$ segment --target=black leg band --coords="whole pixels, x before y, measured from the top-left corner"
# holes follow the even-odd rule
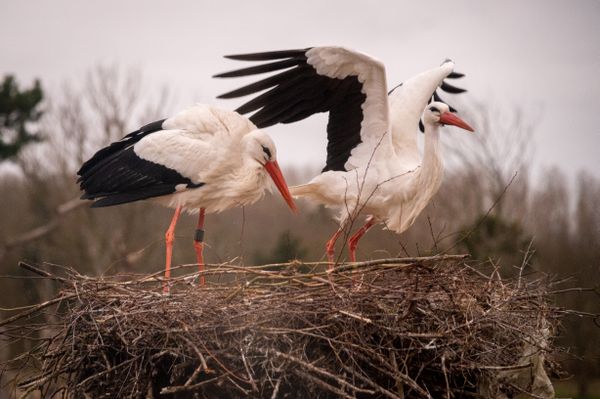
[[[204,236],[204,230],[202,229],[196,229],[195,234],[194,241],[199,242],[203,242]]]

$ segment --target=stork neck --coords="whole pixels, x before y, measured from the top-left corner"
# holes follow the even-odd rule
[[[441,181],[441,177],[443,170],[443,164],[441,156],[440,139],[440,125],[426,124],[425,129],[424,150],[423,159],[420,171],[420,180],[431,182],[432,180]]]

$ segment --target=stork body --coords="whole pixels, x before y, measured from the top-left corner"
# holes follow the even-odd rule
[[[370,216],[376,222],[383,222],[388,229],[401,233],[413,224],[415,219],[428,203],[441,185],[443,173],[443,162],[440,151],[438,126],[425,123],[425,158],[419,163],[413,165],[404,163],[402,158],[394,153],[377,160],[366,160],[364,164],[348,171],[329,171],[321,173],[306,184],[290,188],[292,195],[305,197],[332,208],[341,208],[340,220],[363,213]],[[443,104],[434,102],[441,108]]]
[[[453,72],[454,64],[447,59],[441,66],[419,74],[388,92],[384,64],[367,55],[339,47],[317,47],[308,49],[228,56],[233,59],[252,61],[279,60],[274,62],[221,74],[216,77],[244,76],[292,67],[288,70],[220,96],[230,98],[254,93],[260,90],[269,89],[238,108],[241,113],[257,111],[249,118],[261,128],[278,123],[291,123],[319,112],[329,112],[327,158],[326,165],[322,172],[307,184],[290,188],[293,195],[306,197],[327,206],[340,209],[340,228],[329,240],[326,247],[329,258],[333,262],[333,247],[343,228],[360,213],[368,215],[366,223],[349,241],[350,257],[355,261],[355,250],[359,239],[375,223],[384,223],[387,228],[399,233],[409,228],[439,188],[443,173],[443,162],[440,154],[439,129],[441,124],[452,124],[472,131],[469,126],[450,112],[451,108],[443,103],[436,92],[438,88],[453,93],[465,91],[443,82],[445,78],[457,78],[463,76]],[[416,144],[419,126],[425,130],[425,143],[423,157]]]
[[[167,247],[165,274],[167,280],[170,275],[171,257],[175,226],[182,210],[199,214],[195,243],[198,263],[201,270],[203,263],[203,229],[205,213],[216,213],[233,207],[252,204],[261,198],[269,184],[269,175],[290,207],[295,211],[295,206],[276,160],[276,149],[273,141],[246,118],[236,113],[205,105],[196,105],[181,112],[174,117],[151,123],[98,151],[91,159],[84,163],[78,172],[80,188],[84,191],[82,199],[94,200],[92,207],[111,206],[141,200],[149,200],[174,209],[175,213],[165,236]]]

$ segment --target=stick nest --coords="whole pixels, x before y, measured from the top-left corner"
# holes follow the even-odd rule
[[[325,273],[323,265],[298,263],[252,267],[209,265],[206,286],[196,287],[192,282],[198,273],[171,279],[171,295],[162,295],[160,275],[92,278],[65,268],[55,274],[30,266],[26,267],[62,284],[59,296],[0,323],[8,331],[29,334],[41,317],[48,321],[39,344],[20,359],[21,372],[16,377],[22,393],[41,390],[44,397],[93,398],[396,398],[503,397],[526,391],[537,397],[550,397],[551,386],[538,380],[544,377],[544,355],[548,353],[560,312],[548,303],[548,284],[542,279],[502,280],[495,271],[488,275],[465,263],[465,256],[450,255],[422,258],[393,259],[338,265],[334,273]]]

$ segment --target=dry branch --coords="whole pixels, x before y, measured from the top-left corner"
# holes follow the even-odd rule
[[[60,276],[28,264],[28,269],[61,285],[58,297],[2,321],[5,338],[9,331],[30,334],[41,325],[20,319],[46,315],[54,304],[53,318],[59,325],[45,326],[45,338],[26,357],[38,366],[26,368],[20,359],[9,366],[20,371],[15,378],[23,389],[47,391],[52,387],[64,388],[57,397],[197,398],[415,398],[485,397],[502,393],[509,396],[522,391],[541,396],[531,377],[523,383],[523,375],[545,378],[544,356],[553,349],[550,344],[560,311],[547,302],[548,284],[542,279],[501,280],[495,272],[490,278],[465,263],[465,255],[383,260],[340,265],[329,275],[320,264],[311,264],[311,273],[299,273],[301,262],[262,266],[211,265],[205,273],[208,283],[204,288],[189,285],[198,273],[173,278],[171,296],[161,295],[160,275],[90,278],[64,268]]]
[[[65,215],[81,207],[88,202],[83,201],[78,198],[74,198],[59,205],[54,211],[54,215],[50,221],[40,226],[38,226],[14,238],[10,239],[3,243],[0,243],[0,261],[7,252],[13,248],[17,247],[38,239],[50,233],[59,226]]]

